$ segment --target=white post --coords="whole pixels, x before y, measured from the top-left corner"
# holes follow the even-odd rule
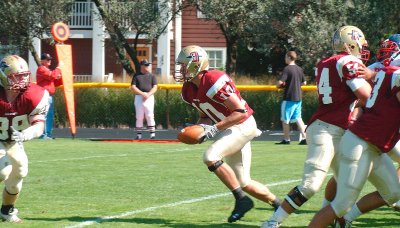
[[[177,16],[176,14],[175,23],[175,59],[171,60],[174,62],[175,62],[175,60],[178,56],[181,50],[182,46],[182,17],[180,12]],[[180,69],[180,65],[176,65],[175,63],[175,69],[174,67],[175,72],[179,71]],[[177,5],[180,5],[182,0],[176,0]]]
[[[170,63],[171,59],[170,54],[171,50],[170,43],[171,39],[173,38],[171,30],[172,30],[172,22],[170,22],[167,27],[166,31],[160,36],[157,42],[158,42],[157,49],[157,67],[159,68],[161,76],[162,81],[168,82],[169,81],[171,77],[170,70]],[[161,12],[161,14],[168,15],[167,12]],[[168,20],[167,16],[165,19]]]
[[[32,82],[36,82],[36,73],[38,66],[35,61],[33,56],[32,56],[31,52],[29,52],[28,59],[29,70],[31,71],[31,80]],[[41,40],[38,38],[33,38],[32,44],[36,51],[39,57],[40,57],[41,53]]]
[[[103,82],[103,80],[105,73],[105,49],[104,45],[105,35],[105,30],[101,20],[98,15],[99,15],[98,12],[94,12],[93,15],[93,22],[92,49],[92,81],[97,82]],[[93,7],[93,11],[97,11],[97,7]]]

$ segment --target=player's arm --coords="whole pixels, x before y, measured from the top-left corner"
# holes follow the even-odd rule
[[[353,91],[357,98],[358,98],[358,102],[357,103],[356,108],[359,107],[364,107],[366,104],[367,100],[369,97],[371,93],[372,89],[370,85],[370,84],[365,81],[364,82],[360,87]],[[354,79],[352,80],[356,80],[358,79]]]
[[[201,124],[203,127],[205,131],[205,137],[203,137],[201,142],[200,143],[212,138],[220,131],[224,130],[232,126],[237,124],[242,120],[247,117],[247,111],[244,105],[236,94],[232,93],[231,93],[229,97],[223,102],[232,112],[231,114],[219,122],[213,125],[209,124]]]
[[[59,67],[58,67],[55,69],[53,71],[47,68],[42,66],[43,67],[39,67],[38,70],[37,74],[42,75],[43,77],[43,79],[51,81],[52,80],[57,79],[61,77],[61,71]]]
[[[41,101],[35,109],[29,116],[29,120],[30,126],[20,132],[15,129],[12,127],[10,127],[11,132],[11,139],[17,142],[22,142],[30,140],[38,137],[42,135],[44,131],[45,127],[45,120],[46,114],[48,110],[49,105],[48,104],[49,95],[47,91],[45,91],[45,93]]]
[[[232,93],[224,102],[225,106],[233,112],[228,116],[216,124],[217,129],[220,130],[224,130],[232,126],[237,124],[245,118],[247,117],[247,110],[245,106],[238,96],[234,93]]]

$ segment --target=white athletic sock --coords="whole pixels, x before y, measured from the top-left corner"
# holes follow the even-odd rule
[[[362,215],[362,213],[359,209],[356,204],[354,204],[349,212],[345,215],[344,214],[344,218],[348,221],[353,221],[358,218],[358,217]]]
[[[324,198],[322,203],[321,208],[323,208],[329,205],[331,202]]]
[[[280,223],[281,223],[290,215],[280,206],[274,213],[271,218],[270,220],[276,221]]]

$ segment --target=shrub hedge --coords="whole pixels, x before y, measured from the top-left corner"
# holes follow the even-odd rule
[[[92,127],[96,128],[100,127],[109,128],[134,128],[135,124],[134,96],[129,89],[125,88],[120,89],[116,88],[75,88],[76,122],[78,127]],[[158,128],[180,128],[186,123],[193,123],[197,121],[197,111],[192,108],[181,100],[180,91],[174,90],[159,90],[155,95],[156,102],[155,109],[155,117]],[[280,105],[282,97],[282,92],[260,91],[241,91],[242,96],[255,111],[254,115],[260,129],[281,129],[280,114]],[[55,119],[56,127],[68,127],[68,119],[62,90],[58,89],[55,95],[55,110],[56,114]],[[315,92],[304,92],[302,114],[304,122],[307,123],[317,106],[317,98]]]

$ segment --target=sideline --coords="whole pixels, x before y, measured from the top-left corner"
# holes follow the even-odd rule
[[[126,217],[145,212],[157,210],[162,208],[166,208],[175,207],[184,204],[189,204],[203,201],[218,198],[227,196],[231,195],[231,192],[227,192],[225,193],[221,193],[203,197],[186,200],[176,202],[162,205],[144,208],[142,209],[125,212],[117,215],[109,216],[105,216],[97,218],[98,219],[84,221],[74,225],[65,226],[65,228],[78,228],[87,226],[101,223],[105,221],[111,220],[113,219]],[[289,180],[278,182],[272,183],[265,186],[269,187],[278,186],[288,184],[299,182],[301,181],[301,179],[297,179],[295,180]]]

